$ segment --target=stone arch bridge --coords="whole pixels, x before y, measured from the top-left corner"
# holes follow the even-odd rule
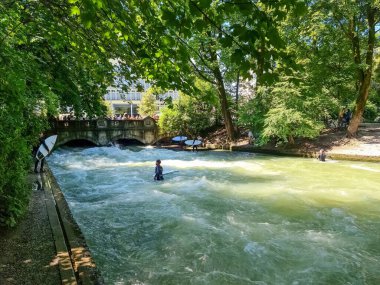
[[[56,120],[51,131],[58,135],[56,146],[59,146],[74,140],[86,140],[98,146],[106,146],[118,140],[124,139],[131,140],[136,140],[144,144],[154,144],[158,139],[158,129],[155,121],[152,117],[148,117],[138,120],[109,120],[105,119],[89,120]]]

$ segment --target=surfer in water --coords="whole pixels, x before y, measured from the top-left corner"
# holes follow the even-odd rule
[[[154,179],[155,180],[164,180],[163,173],[163,167],[161,165],[161,160],[156,160],[155,174]]]
[[[324,149],[321,149],[317,158],[318,158],[319,161],[323,161],[324,162],[326,158],[326,154]]]

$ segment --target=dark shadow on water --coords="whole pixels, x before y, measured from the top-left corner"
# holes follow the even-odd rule
[[[121,149],[126,149],[137,152],[142,150],[143,149],[142,146],[146,146],[143,143],[135,139],[120,139],[116,141],[115,140],[114,145]]]
[[[96,147],[96,145],[92,142],[87,140],[79,139],[77,140],[73,140],[68,142],[64,144],[64,146],[71,147]]]

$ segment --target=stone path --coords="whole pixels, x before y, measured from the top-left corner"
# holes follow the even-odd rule
[[[44,174],[31,174],[29,180],[33,188],[28,210],[23,220],[13,229],[1,230],[0,235],[0,285],[7,285],[51,285],[57,284],[68,285],[76,285],[105,284],[97,269],[78,226],[72,218],[70,211],[56,182],[50,171],[46,169]],[[39,181],[44,186],[39,190],[35,181]]]
[[[48,217],[45,202],[45,195],[44,191],[36,190],[36,185],[34,185],[34,189],[31,194],[31,198],[27,212],[24,218],[15,229],[9,230],[2,229],[0,233],[0,284],[5,285],[17,285],[21,284],[25,285],[48,284],[61,284],[61,280],[59,272],[58,260],[56,254],[53,236]]]

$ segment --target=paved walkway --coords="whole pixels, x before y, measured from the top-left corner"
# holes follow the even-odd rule
[[[0,285],[34,285],[38,284],[45,285],[63,284],[72,285],[80,284],[84,285],[97,284],[104,284],[88,250],[79,228],[72,218],[70,211],[56,182],[48,168],[44,174],[31,174],[29,179],[33,189],[27,213],[15,229],[3,230],[0,234]],[[42,188],[38,187],[37,181],[41,182]]]
[[[45,192],[37,189],[36,185],[34,185],[28,210],[25,217],[15,229],[9,230],[3,230],[0,234],[0,284],[5,285],[17,285],[21,284],[25,285],[48,284],[61,284],[61,280],[53,236],[49,221],[45,200]],[[30,179],[34,181],[37,177],[34,175],[30,175]]]

